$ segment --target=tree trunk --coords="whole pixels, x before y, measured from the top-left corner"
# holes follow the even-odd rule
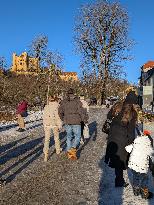
[[[49,95],[50,89],[51,75],[51,69],[49,67],[50,71],[48,79],[47,92],[47,106],[49,103]]]
[[[106,67],[104,70],[104,77],[101,89],[101,105],[104,104],[105,104],[106,94],[106,87],[108,76],[108,71]]]

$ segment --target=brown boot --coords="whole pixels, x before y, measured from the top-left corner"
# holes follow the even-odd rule
[[[68,159],[71,159],[72,154],[72,150],[71,149],[67,151],[67,155]]]
[[[68,159],[75,160],[77,160],[77,158],[76,154],[77,150],[75,148],[71,148],[71,149],[67,151],[67,153]]]
[[[151,192],[149,192],[148,188],[144,187],[146,188],[141,188],[141,194],[142,198],[147,199],[149,199],[153,197],[153,193]]]
[[[6,182],[6,180],[1,178],[0,179],[0,187],[1,187],[5,186]]]
[[[72,152],[73,154],[71,158],[73,160],[77,160],[77,154],[76,156],[77,152],[76,148],[72,148]]]
[[[133,185],[133,192],[135,196],[139,196],[141,192],[140,187],[134,187]]]

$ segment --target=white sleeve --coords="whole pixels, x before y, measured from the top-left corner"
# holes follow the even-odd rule
[[[151,159],[154,164],[154,149],[151,145],[149,151],[149,156]]]
[[[133,144],[131,144],[127,146],[126,145],[125,149],[128,153],[132,153],[131,152],[133,148]]]

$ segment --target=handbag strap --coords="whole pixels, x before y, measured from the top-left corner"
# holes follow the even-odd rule
[[[143,135],[143,134],[139,129],[137,125],[135,128],[137,133],[139,136]]]

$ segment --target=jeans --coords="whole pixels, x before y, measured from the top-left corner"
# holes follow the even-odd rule
[[[65,125],[65,129],[67,133],[67,151],[71,149],[72,148],[77,148],[78,144],[79,145],[81,137],[81,125]],[[74,142],[73,139],[73,134],[74,136]]]
[[[133,170],[132,169],[133,177],[133,186],[135,187],[139,187],[142,188],[140,187],[144,188],[147,187],[148,183],[148,174],[144,173],[139,173]]]

